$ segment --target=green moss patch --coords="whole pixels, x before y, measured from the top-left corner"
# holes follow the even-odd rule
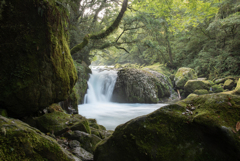
[[[83,131],[89,133],[91,133],[87,119],[77,114],[75,115],[71,115],[61,112],[55,112],[53,113],[49,113],[37,118],[36,119],[38,128],[42,131],[46,133],[48,132],[53,133],[56,135],[60,135],[69,130],[76,130]]]
[[[73,156],[59,145],[54,139],[42,133],[38,130],[29,126],[21,121],[13,119],[8,119],[4,117],[0,116],[0,160],[9,161],[21,161],[19,160],[29,161],[33,160],[38,161],[48,160],[55,161],[74,161]]]

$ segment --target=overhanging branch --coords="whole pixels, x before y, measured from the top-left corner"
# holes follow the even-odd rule
[[[124,0],[122,6],[121,10],[118,15],[117,17],[111,26],[106,29],[107,30],[99,34],[95,35],[86,35],[84,38],[83,42],[75,46],[71,49],[71,55],[72,55],[81,50],[88,44],[89,40],[90,39],[94,39],[96,40],[101,39],[106,37],[110,34],[118,27],[125,12],[127,8],[128,2],[128,0]]]

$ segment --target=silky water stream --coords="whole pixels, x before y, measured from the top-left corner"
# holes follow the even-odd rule
[[[117,78],[117,71],[113,70],[104,70],[104,67],[91,67],[92,73],[88,82],[88,89],[84,99],[84,104],[78,105],[79,113],[87,118],[95,118],[99,124],[105,126],[107,130],[114,130],[118,125],[126,122],[136,117],[150,113],[161,107],[167,104],[145,104],[139,103],[135,104],[131,103],[115,103],[110,101],[114,88],[115,83]]]

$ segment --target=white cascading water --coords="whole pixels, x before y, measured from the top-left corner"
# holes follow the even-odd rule
[[[117,77],[117,71],[111,70],[104,70],[104,67],[91,67],[92,73],[88,82],[88,89],[86,94],[84,98],[84,104],[78,105],[79,113],[87,118],[95,118],[99,124],[105,126],[107,130],[114,130],[118,125],[126,122],[136,117],[149,113],[167,104],[144,104],[136,103],[138,104],[128,103],[116,103],[110,102],[116,81]]]
[[[88,103],[105,102],[110,102],[110,101],[113,91],[116,82],[117,76],[117,71],[111,70],[110,71],[106,70],[100,71],[103,69],[96,69],[92,68],[92,73],[88,82],[88,89],[86,94],[84,98],[84,104]]]

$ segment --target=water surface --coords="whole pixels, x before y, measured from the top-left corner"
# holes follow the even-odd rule
[[[117,126],[126,122],[132,119],[142,115],[148,114],[163,106],[168,105],[166,104],[129,104],[105,102],[95,102],[97,103],[83,104],[78,106],[79,112],[79,114],[84,116],[87,118],[93,118],[97,120],[98,124],[105,126],[107,130],[114,130]]]

